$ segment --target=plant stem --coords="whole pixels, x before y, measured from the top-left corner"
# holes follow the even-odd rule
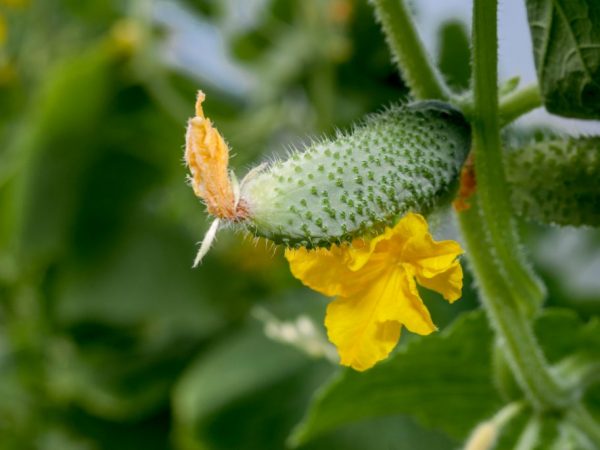
[[[574,402],[574,396],[555,379],[536,340],[531,324],[532,314],[544,296],[543,286],[525,261],[510,208],[508,187],[505,180],[499,126],[509,122],[539,105],[541,101],[537,87],[531,86],[504,98],[500,109],[498,99],[497,74],[497,0],[475,0],[473,18],[473,76],[474,98],[471,119],[478,189],[470,210],[460,214],[459,219],[468,250],[470,262],[480,288],[482,303],[494,328],[512,371],[531,404],[539,410],[569,410],[569,420],[594,442],[600,442],[599,431],[594,421],[584,408]],[[449,99],[449,92],[427,56],[403,0],[371,0],[403,77],[411,89],[414,96],[421,99],[432,98]]]
[[[482,303],[506,353],[507,360],[517,380],[532,404],[540,409],[564,409],[571,401],[571,397],[554,379],[547,366],[544,356],[537,343],[530,322],[532,302],[538,303],[542,296],[541,287],[520,252],[520,243],[510,209],[509,194],[504,175],[500,131],[497,78],[497,0],[475,0],[473,15],[473,81],[475,110],[472,127],[477,183],[477,199],[473,201],[471,209],[460,215],[461,225],[468,249],[473,270],[480,284]]]
[[[413,96],[419,99],[446,99],[450,96],[448,89],[439,73],[430,60],[420,39],[404,0],[370,0],[374,7],[376,15],[382,26],[387,42],[403,78],[409,87]]]
[[[496,437],[501,433],[503,428],[518,414],[523,410],[524,404],[521,402],[513,402],[505,406],[493,416],[490,420],[482,422],[473,430],[464,447],[464,450],[470,450],[481,449],[483,443],[487,444],[496,440]]]
[[[580,403],[571,408],[566,417],[568,421],[586,435],[589,440],[593,443],[596,448],[600,448],[600,428],[588,411]]]
[[[535,415],[530,418],[519,438],[515,446],[514,450],[533,450],[540,440],[540,431],[541,427],[540,416]]]
[[[575,353],[566,357],[553,367],[555,374],[565,381],[569,388],[582,394],[592,386],[600,382],[600,361],[592,355],[584,353]]]
[[[502,149],[500,135],[497,77],[497,0],[475,1],[473,15],[473,66],[474,116],[472,122],[477,187],[483,219],[490,236],[494,257],[497,261],[497,266],[508,282],[508,286],[521,307],[528,313],[534,313],[545,296],[545,289],[525,260],[510,207],[509,193],[504,174]]]
[[[512,371],[531,404],[540,409],[564,409],[572,399],[556,382],[549,371],[544,356],[537,343],[528,319],[516,302],[506,281],[499,271],[491,249],[492,243],[478,203],[478,199],[473,199],[469,210],[459,215],[462,232],[465,239],[472,271],[475,273],[481,293],[481,301],[496,332]]]
[[[542,99],[538,84],[534,83],[508,95],[501,99],[499,109],[500,118],[502,127],[510,123],[521,116],[542,105]]]

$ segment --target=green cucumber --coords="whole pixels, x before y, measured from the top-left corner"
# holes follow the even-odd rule
[[[577,138],[553,138],[509,151],[506,160],[506,176],[511,188],[512,203],[516,212],[526,218],[540,222],[561,225],[586,226],[600,226],[600,137],[581,137]]]
[[[383,112],[371,116],[349,133],[339,134],[334,138],[312,144],[303,151],[294,151],[287,160],[274,163],[265,170],[246,178],[240,186],[239,207],[245,212],[238,222],[254,234],[288,246],[325,246],[350,240],[356,237],[375,234],[392,225],[398,217],[409,211],[425,214],[438,205],[456,183],[470,147],[470,126],[459,111],[439,101],[423,101],[392,107]]]

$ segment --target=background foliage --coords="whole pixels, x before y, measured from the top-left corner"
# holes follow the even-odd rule
[[[267,0],[260,2],[189,0],[180,2],[40,0],[0,0],[0,437],[1,449],[280,449],[291,443],[306,449],[455,449],[474,425],[500,407],[500,398],[520,397],[513,383],[492,383],[492,337],[479,312],[460,314],[478,307],[468,279],[463,299],[451,307],[429,292],[423,294],[442,333],[424,340],[405,335],[396,358],[362,375],[342,370],[327,360],[321,322],[325,301],[293,280],[277,250],[225,232],[199,270],[190,270],[196,243],[208,225],[202,207],[186,184],[182,156],[183,132],[198,87],[207,93],[206,111],[237,153],[231,164],[239,172],[313,136],[349,126],[356,119],[406,95],[369,6],[360,0]],[[599,293],[568,275],[598,262],[600,236],[591,230],[569,235],[522,223],[551,291],[549,304],[568,308],[540,320],[539,331],[554,362],[584,342],[593,349],[597,322],[585,323],[600,310]],[[466,87],[469,74],[469,48],[464,25],[452,20],[439,31],[439,61],[451,86]],[[315,324],[314,346],[292,346],[279,342],[300,329],[298,320]],[[171,56],[182,40],[196,59],[174,61]],[[590,406],[600,414],[600,392],[590,393]],[[318,392],[308,419],[293,432]],[[566,338],[556,342],[554,325],[562,326]],[[548,256],[548,241],[563,245]]]

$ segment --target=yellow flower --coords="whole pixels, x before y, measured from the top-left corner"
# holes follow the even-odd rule
[[[463,272],[457,257],[463,251],[457,242],[451,240],[436,242],[429,233],[427,223],[421,215],[408,213],[395,226],[370,241],[356,240],[350,245],[333,246],[329,249],[287,249],[285,255],[290,264],[291,272],[307,286],[327,296],[337,296],[335,300],[328,305],[325,323],[330,341],[336,345],[342,364],[363,372],[388,356],[397,343],[403,324],[411,332],[425,336],[436,330],[429,313],[418,292],[415,280],[424,287],[438,292],[451,303],[461,297]]]

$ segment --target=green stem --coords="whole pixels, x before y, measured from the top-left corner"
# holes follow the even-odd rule
[[[566,357],[553,367],[554,373],[571,389],[582,394],[593,385],[600,383],[600,362],[595,356],[584,353],[575,353]]]
[[[471,119],[478,189],[470,210],[462,213],[459,217],[471,264],[481,291],[482,303],[495,330],[509,365],[530,403],[539,410],[565,410],[574,404],[574,396],[555,380],[537,342],[530,322],[533,310],[538,306],[544,295],[543,286],[527,264],[520,250],[520,242],[512,216],[509,199],[509,193],[504,174],[500,132],[501,120],[505,124],[539,105],[539,94],[536,88],[531,86],[504,98],[500,109],[498,100],[497,71],[497,0],[475,0],[473,19],[473,78],[474,98]],[[403,0],[371,0],[403,76],[416,98],[449,99],[449,93],[438,73],[428,59]],[[595,424],[586,411],[579,407],[570,411],[571,421],[594,441],[598,431]]]
[[[539,87],[536,82],[520,90],[507,95],[501,99],[499,109],[500,119],[503,126],[510,123],[521,116],[542,105],[542,99]]]
[[[483,448],[481,444],[492,442],[496,440],[497,436],[501,433],[503,428],[517,415],[523,410],[524,406],[523,402],[513,402],[505,406],[493,416],[490,420],[480,423],[472,432],[464,447],[464,450],[473,450]]]
[[[565,418],[580,431],[585,434],[590,441],[594,444],[595,448],[600,448],[600,428],[596,422],[586,409],[585,407],[579,404],[571,408]]]
[[[533,298],[537,304],[542,295],[541,288],[520,254],[520,244],[510,209],[508,191],[504,177],[499,118],[497,79],[497,0],[475,0],[473,16],[473,49],[474,57],[473,78],[475,114],[472,123],[477,183],[477,197],[473,202],[470,210],[460,215],[462,229],[467,245],[473,270],[480,284],[482,303],[505,351],[508,362],[517,380],[532,404],[540,409],[564,409],[571,401],[571,397],[555,380],[549,370],[542,352],[537,343],[529,320],[531,304],[524,303]]]
[[[594,442],[599,442],[600,431],[587,411],[575,403],[576,393],[569,391],[555,379],[537,342],[531,324],[531,316],[525,307],[529,297],[539,301],[542,293],[538,282],[520,252],[520,243],[512,217],[509,200],[509,193],[504,175],[500,130],[497,81],[497,0],[475,0],[473,15],[473,47],[474,65],[473,69],[474,115],[472,120],[473,140],[477,181],[477,198],[472,201],[472,209],[460,215],[461,225],[469,253],[472,267],[480,286],[482,303],[504,349],[507,360],[518,382],[535,409],[566,411],[574,424]]]
[[[413,96],[419,99],[445,99],[449,98],[449,92],[439,73],[430,60],[419,37],[411,16],[403,0],[370,0],[374,7],[376,15],[381,24],[389,46],[403,78],[409,87]]]
[[[478,205],[478,199],[471,200],[471,208],[459,215],[462,232],[465,239],[472,271],[476,275],[481,293],[481,301],[499,338],[500,343],[515,377],[531,403],[538,409],[563,409],[571,402],[571,398],[558,384],[551,375],[542,352],[537,343],[528,319],[519,308],[505,279],[498,271],[491,248],[490,236]]]
[[[543,299],[545,292],[542,284],[528,265],[523,255],[520,242],[512,215],[508,190],[503,167],[503,156],[500,135],[497,76],[497,0],[492,0],[475,1],[473,21],[473,83],[475,112],[472,123],[477,187],[483,219],[488,229],[493,251],[493,257],[497,262],[499,270],[505,275],[510,289],[518,300],[521,307],[528,313],[534,313]]]
[[[539,442],[540,438],[540,432],[541,428],[540,417],[536,415],[530,418],[519,438],[513,450],[533,450]]]

